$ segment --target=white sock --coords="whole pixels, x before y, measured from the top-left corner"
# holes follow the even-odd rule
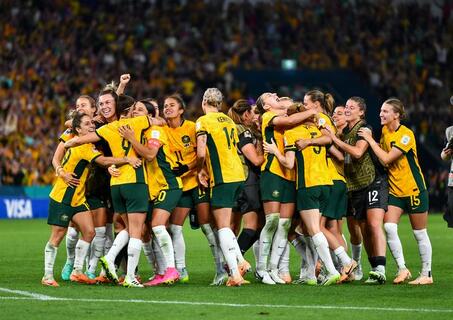
[[[102,257],[104,250],[105,238],[106,240],[105,234],[106,228],[104,227],[96,227],[95,230],[95,236],[91,244],[91,247],[90,258],[88,266],[89,266],[88,271],[92,273],[96,272],[97,265],[100,257]]]
[[[156,269],[156,273],[162,275],[164,274],[167,268],[166,260],[164,255],[155,237],[152,241],[153,250],[156,261],[155,265]]]
[[[296,238],[291,241],[291,242],[297,253],[301,256],[300,277],[306,273],[307,263],[307,244],[304,237],[302,236],[297,236]]]
[[[44,273],[46,277],[49,276],[53,278],[53,271],[58,248],[53,246],[48,242],[47,241],[45,248],[44,256],[45,260],[44,267]]]
[[[165,258],[167,268],[174,268],[175,266],[174,250],[172,241],[170,236],[164,225],[160,225],[152,228],[156,240],[160,247]]]
[[[290,227],[291,223],[291,219],[287,218],[279,218],[278,225],[277,229],[274,236],[272,244],[271,253],[269,264],[269,269],[272,270],[277,269],[279,261],[283,253],[288,242],[287,237],[288,239],[288,231]]]
[[[394,223],[385,223],[384,228],[386,232],[387,238],[387,242],[391,252],[398,266],[398,270],[407,268],[406,267],[405,262],[402,245],[400,239],[398,235],[398,225]]]
[[[260,246],[259,248],[259,240],[255,241],[255,242],[252,247],[255,261],[255,269],[258,263],[259,255]]]
[[[240,249],[239,244],[238,244],[236,235],[233,232],[232,234],[233,238],[233,242],[235,250],[236,259],[238,263],[241,263],[245,261],[245,260]]]
[[[262,272],[267,270],[268,260],[275,231],[277,230],[279,218],[279,213],[272,213],[265,216],[266,221],[265,225],[262,230],[260,235],[259,242],[260,251],[259,256],[257,268],[256,268],[258,272]]]
[[[414,235],[416,240],[418,244],[419,252],[421,259],[422,264],[421,275],[426,276],[431,276],[432,249],[431,243],[429,237],[427,233],[427,228],[419,230],[413,230]]]
[[[76,244],[79,238],[78,235],[78,231],[74,228],[69,226],[67,231],[66,238],[66,246],[67,258],[66,263],[73,264],[74,264],[75,252],[75,250]]]
[[[308,236],[304,236],[307,247],[306,255],[307,257],[307,264],[306,273],[307,277],[311,279],[315,279],[316,277],[316,266],[318,259],[318,253],[314,244],[312,237]]]
[[[286,243],[285,248],[281,256],[278,266],[279,273],[286,274],[290,273],[289,272],[290,256],[290,248],[289,243],[287,240]]]
[[[327,240],[322,232],[319,232],[313,236],[312,237],[313,242],[315,246],[317,252],[321,260],[329,273],[330,274],[337,274],[338,272],[335,268],[335,267],[330,256],[330,254]]]
[[[128,249],[127,272],[127,278],[128,276],[130,280],[135,278],[135,271],[139,261],[142,246],[142,242],[141,239],[134,238],[130,238],[129,240]]]
[[[90,247],[90,243],[83,240],[84,239],[79,239],[76,245],[75,251],[75,255],[74,266],[73,270],[77,272],[82,272],[85,259],[87,255],[89,247]]]
[[[334,251],[330,249],[329,248],[330,255],[333,263],[337,271],[341,272],[341,265],[339,259],[336,255]]]
[[[359,265],[361,264],[361,260],[362,244],[361,243],[357,245],[351,243],[352,259],[354,259]]]
[[[349,265],[352,261],[352,260],[347,254],[344,248],[345,247],[340,246],[334,250],[335,255],[339,260],[339,261],[343,267],[344,266]]]
[[[173,244],[174,249],[175,263],[177,270],[181,270],[186,267],[185,257],[185,253],[186,249],[183,233],[182,228],[183,230],[183,227],[179,225],[170,224],[169,227]]]
[[[106,237],[104,245],[104,254],[105,254],[109,251],[112,246],[114,240],[113,233],[113,224],[111,223],[107,223],[106,225],[106,229],[105,233]]]
[[[236,256],[236,251],[234,242],[234,238],[235,238],[234,234],[230,228],[226,227],[219,230],[218,231],[219,243],[224,256],[229,268],[231,276],[238,274],[238,268]]]
[[[106,259],[111,262],[113,263],[114,262],[116,257],[122,249],[125,245],[126,246],[129,240],[129,235],[127,230],[121,230],[117,235],[113,242],[112,246],[106,255]]]
[[[155,257],[153,249],[152,240],[149,241],[144,243],[143,244],[143,251],[146,258],[153,271],[156,273],[155,266]]]
[[[221,256],[222,256],[221,249],[218,247],[216,238],[215,234],[210,225],[211,224],[202,224],[201,227],[202,231],[207,239],[213,256],[215,261],[216,267],[216,271],[217,273],[221,273],[225,272],[222,259]]]

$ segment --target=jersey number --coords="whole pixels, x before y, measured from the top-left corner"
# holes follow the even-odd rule
[[[229,149],[231,149],[231,143],[232,143],[234,147],[236,144],[234,137],[234,128],[232,128],[230,133],[229,133],[227,128],[225,127],[224,126],[223,130],[225,134],[227,140],[228,148]]]
[[[122,148],[125,152],[125,156],[127,156],[131,146],[131,143],[127,140],[123,138],[122,141]]]
[[[157,201],[158,200],[159,202],[163,202],[165,200],[166,196],[166,191],[162,190],[158,195]]]
[[[71,155],[71,149],[68,149],[64,156],[62,160],[61,166],[63,167],[68,161]]]
[[[320,154],[321,152],[321,146],[313,146],[313,150],[315,154]],[[317,134],[313,132],[310,133],[311,137],[312,138],[316,138]]]
[[[378,201],[378,192],[377,190],[373,190],[373,191],[368,192],[369,199],[369,203],[373,203]]]

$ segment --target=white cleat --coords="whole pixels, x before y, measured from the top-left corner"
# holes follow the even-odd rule
[[[226,283],[226,282],[228,279],[228,274],[226,273],[216,273],[216,274],[213,280],[210,285],[211,286],[221,286]]]
[[[263,283],[266,284],[270,285],[274,285],[276,284],[271,277],[267,271],[256,271],[255,273],[255,277]]]
[[[286,284],[286,282],[282,279],[279,277],[278,270],[276,269],[272,270],[269,273],[270,276],[273,281],[278,284]]]

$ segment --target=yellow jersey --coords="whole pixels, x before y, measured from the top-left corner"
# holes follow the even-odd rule
[[[159,142],[160,146],[156,156],[152,161],[148,161],[145,163],[148,180],[148,186],[150,198],[152,201],[156,198],[161,190],[176,189],[182,188],[181,178],[175,175],[172,171],[172,167],[176,166],[177,159],[175,154],[170,151],[169,141],[164,128],[159,126],[153,126],[144,132],[143,141],[146,145],[152,140],[156,140]]]
[[[389,193],[397,197],[404,197],[417,195],[422,191],[426,190],[425,182],[418,161],[415,137],[412,131],[404,125],[400,125],[396,131],[391,133],[385,125],[382,129],[382,133],[380,142],[382,149],[388,152],[394,147],[400,150],[404,154],[389,165],[388,164],[389,186]]]
[[[69,187],[61,177],[57,177],[56,181],[49,195],[50,198],[58,202],[75,207],[79,206],[86,202],[85,194],[86,186],[86,182],[88,175],[88,165],[98,157],[102,155],[95,147],[93,144],[86,144],[68,149],[63,157],[61,165],[65,172],[72,172],[76,174],[76,178],[80,180],[79,185],[75,188]]]
[[[210,187],[224,183],[240,182],[245,180],[244,172],[242,167],[242,163],[237,151],[237,147],[238,139],[236,125],[228,116],[220,112],[211,112],[199,118],[196,123],[196,128],[197,136],[207,134],[207,165],[210,177]]]
[[[331,175],[332,180],[338,180],[346,182],[344,175],[344,168],[343,163],[334,159],[330,155],[327,151],[327,163],[329,172]],[[331,118],[327,115],[323,113],[319,113],[318,128],[324,128],[329,127],[334,134],[336,134],[337,130]]]
[[[285,130],[279,130],[272,125],[271,123],[274,118],[278,116],[277,114],[271,111],[266,111],[262,116],[262,132],[263,140],[267,142],[267,143],[271,143],[273,138],[279,150],[283,155],[285,146],[283,135]],[[295,176],[294,171],[284,167],[280,163],[277,158],[273,154],[269,154],[265,152],[264,155],[264,162],[261,166],[261,171],[268,171],[283,178],[287,180],[294,181]]]
[[[328,167],[326,157],[326,146],[307,146],[304,150],[300,151],[295,144],[298,139],[308,139],[320,137],[322,134],[316,126],[300,125],[288,130],[286,130],[284,134],[285,142],[285,151],[295,151],[296,171],[296,189],[307,188],[316,186],[331,185],[333,184],[331,176]]]
[[[64,143],[71,139],[75,136],[72,132],[72,130],[68,128],[60,135],[59,140],[59,141]]]
[[[113,157],[120,158],[127,156],[128,157],[139,157],[129,141],[121,137],[118,131],[119,127],[127,125],[134,130],[135,138],[139,141],[143,141],[142,137],[145,130],[150,126],[149,121],[147,116],[140,116],[140,117],[125,119],[120,119],[104,125],[96,130],[97,135],[108,143]],[[119,177],[111,177],[110,181],[110,185],[117,185],[133,183],[147,183],[146,179],[145,170],[143,165],[137,168],[133,168],[130,164],[125,164],[118,167],[120,173]]]
[[[196,161],[197,156],[196,153],[196,136],[195,123],[184,119],[182,123],[178,128],[173,128],[166,126],[164,127],[168,140],[170,152],[176,156],[177,161],[184,165],[188,165]],[[198,186],[196,167],[181,176],[184,191],[190,190]]]

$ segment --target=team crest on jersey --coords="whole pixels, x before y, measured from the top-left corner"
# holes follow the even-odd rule
[[[403,135],[402,139],[401,137],[401,142],[403,145],[407,145],[410,141],[410,137],[407,135]]]
[[[188,135],[184,135],[181,139],[184,145],[185,148],[190,147],[190,143],[191,141],[189,136]]]
[[[275,190],[272,192],[272,196],[275,198],[278,198],[280,194],[281,193],[277,190]]]
[[[325,125],[326,124],[326,120],[323,118],[319,118],[318,125],[319,126],[321,127]]]
[[[69,220],[69,216],[65,214],[61,215],[60,220],[64,222],[70,221]]]

